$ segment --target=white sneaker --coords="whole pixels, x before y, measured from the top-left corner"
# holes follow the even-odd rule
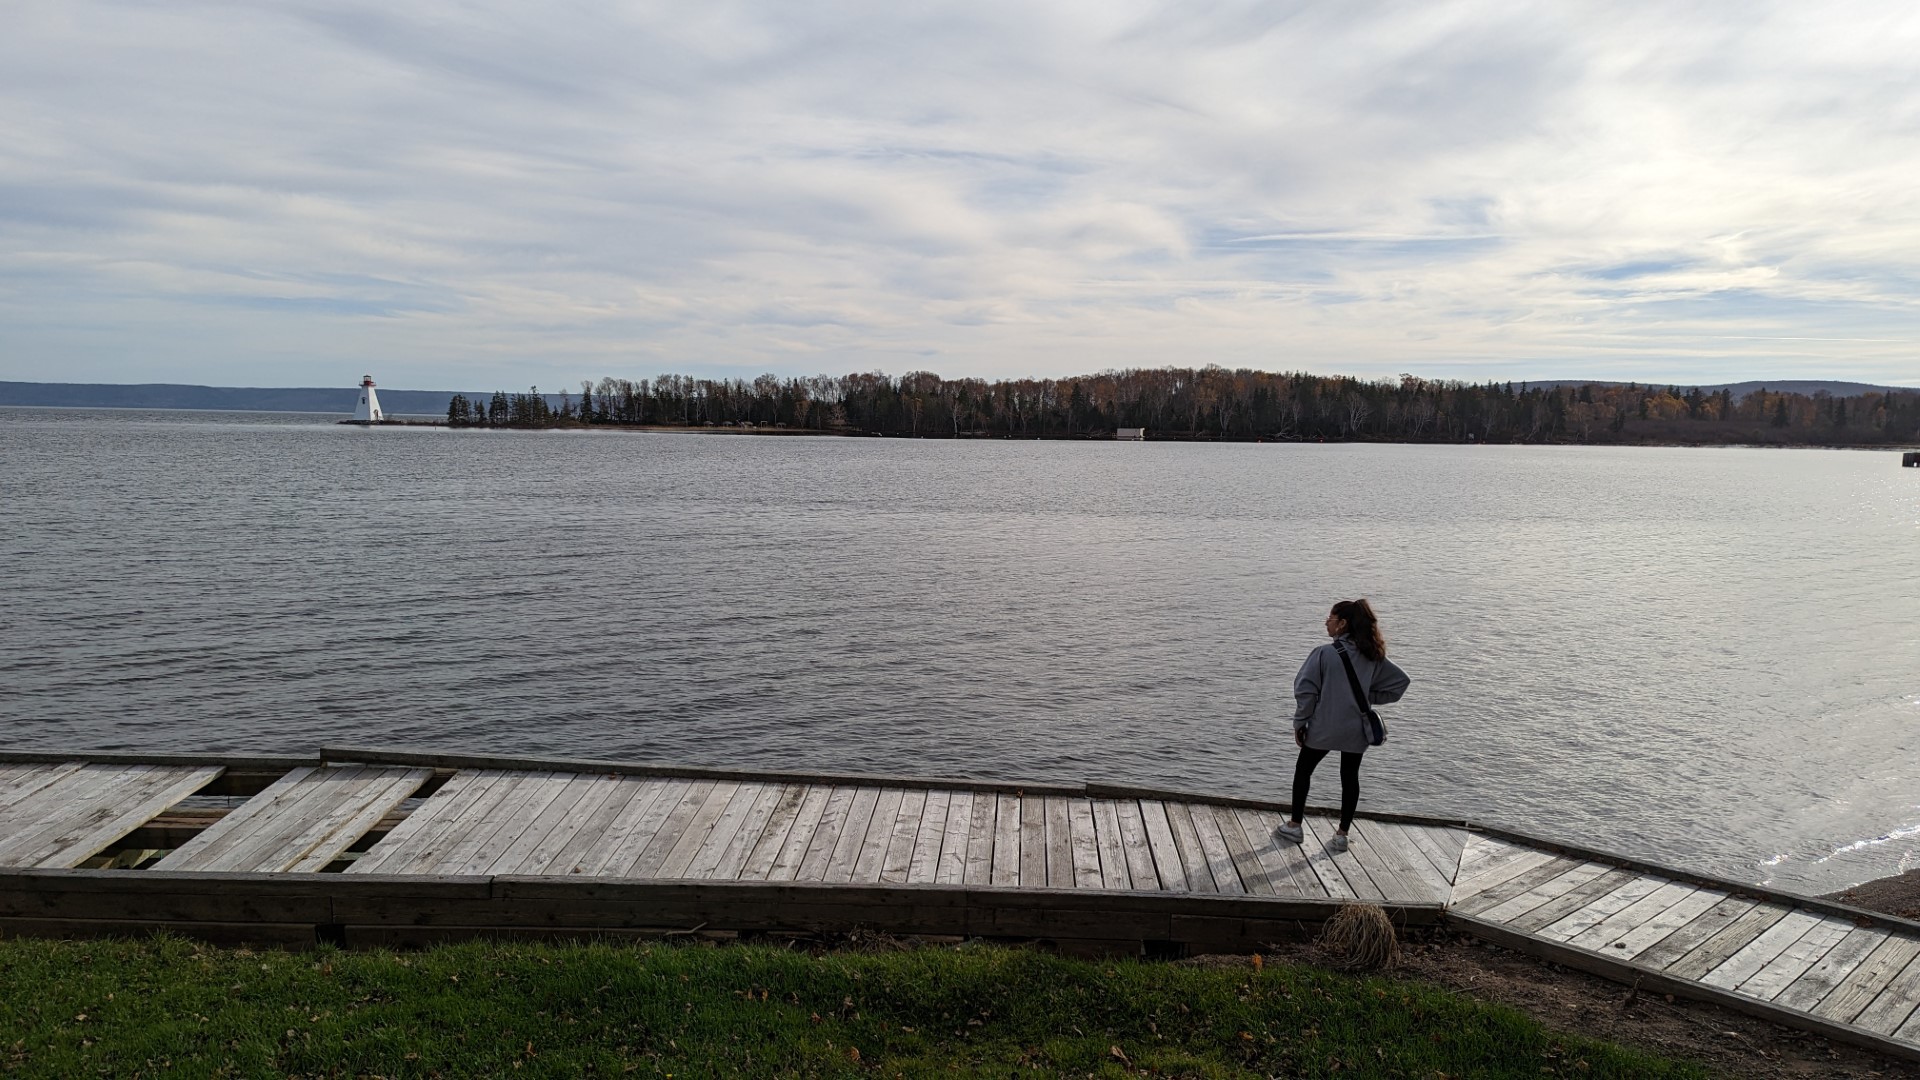
[[[1273,830],[1272,834],[1275,839],[1295,844],[1299,844],[1303,842],[1304,833],[1301,825],[1284,821]]]
[[[1330,837],[1325,846],[1327,852],[1336,854],[1347,852],[1349,848],[1347,835],[1336,832]]]

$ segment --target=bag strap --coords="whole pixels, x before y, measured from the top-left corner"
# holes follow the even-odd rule
[[[1334,646],[1340,657],[1356,701],[1364,713],[1369,716],[1374,715],[1374,711],[1366,691],[1362,686],[1355,669],[1347,652],[1343,640],[1335,639]]]

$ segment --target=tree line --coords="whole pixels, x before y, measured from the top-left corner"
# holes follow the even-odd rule
[[[1864,445],[1904,443],[1920,439],[1920,391],[1872,392],[1850,397],[1757,390],[1736,399],[1730,391],[1637,384],[1540,385],[1429,380],[1406,374],[1390,381],[1212,367],[1120,370],[1062,379],[946,379],[929,372],[752,379],[705,379],[669,374],[649,380],[606,379],[582,382],[579,394],[495,393],[488,399],[451,398],[446,421],[454,427],[546,428],[587,426],[745,427],[909,437],[1105,438],[1119,428],[1145,428],[1149,438],[1234,440],[1637,443],[1666,442],[1776,443],[1786,445]]]

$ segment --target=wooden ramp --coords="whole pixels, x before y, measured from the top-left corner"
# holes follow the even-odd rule
[[[251,765],[252,786],[237,783],[241,764],[0,757],[0,933],[81,934],[167,929],[226,940],[406,945],[477,936],[660,935],[698,931],[831,933],[865,929],[904,935],[1044,939],[1065,948],[1128,952],[1249,950],[1307,929],[1350,900],[1382,905],[1402,924],[1446,921],[1488,940],[1654,991],[1714,1001],[1780,1022],[1920,1061],[1920,924],[1466,823],[1392,815],[1362,815],[1344,854],[1326,852],[1334,819],[1315,811],[1301,846],[1274,840],[1281,809],[1272,803],[1111,786],[813,775],[340,749],[303,764]],[[197,828],[148,821],[217,778],[245,802],[208,812]],[[172,849],[148,870],[66,870],[116,846]]]
[[[646,777],[529,770],[463,769],[347,870],[354,874],[558,876],[681,880],[923,885],[1201,894],[1326,901],[1352,899],[1396,905],[1443,905],[1466,833],[1453,827],[1378,821],[1358,835],[1349,853],[1329,855],[1320,844],[1279,844],[1271,833],[1282,817],[1271,809],[1159,799],[862,784]],[[1308,822],[1318,838],[1330,835],[1325,820]]]
[[[1479,835],[1465,847],[1449,905],[1448,919],[1503,945],[1654,990],[1708,999],[1784,1023],[1920,1058],[1920,927],[1824,903],[1525,841]]]

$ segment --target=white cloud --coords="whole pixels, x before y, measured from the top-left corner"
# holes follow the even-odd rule
[[[1906,6],[1436,3],[670,4],[26,3],[0,47],[0,377],[323,385],[375,366],[383,384],[487,389],[622,374],[932,368],[950,376],[1049,374],[1176,363],[1473,377],[1723,378],[1821,376],[1918,383],[1920,257],[1920,95],[1909,72],[1920,23]]]

